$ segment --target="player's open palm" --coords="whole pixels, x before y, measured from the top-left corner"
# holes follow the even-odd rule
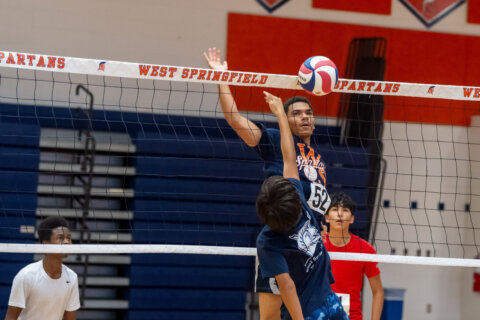
[[[217,70],[225,71],[228,70],[228,66],[226,61],[225,60],[222,64],[221,59],[221,51],[218,49],[214,48],[209,48],[207,52],[204,52],[204,56],[210,68]]]
[[[275,114],[277,117],[283,113],[284,113],[284,109],[283,104],[281,98],[280,98],[269,93],[265,91],[264,90],[264,94],[265,100],[269,106],[273,114]]]

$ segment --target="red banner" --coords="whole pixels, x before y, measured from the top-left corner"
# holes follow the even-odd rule
[[[478,93],[471,87],[480,87],[478,73],[480,62],[476,55],[480,52],[480,37],[442,33],[314,21],[238,14],[230,13],[228,17],[227,59],[230,70],[247,70],[251,72],[296,75],[302,62],[310,56],[321,55],[328,57],[337,64],[339,77],[343,78],[351,41],[360,38],[383,37],[387,42],[385,81],[442,84],[465,86],[464,93],[466,97],[474,97]],[[422,109],[418,109],[418,98],[410,98],[387,96],[385,100],[384,120],[463,125],[469,125],[471,114],[479,114],[480,108],[477,102],[469,102],[434,99],[421,101]],[[243,110],[269,112],[262,94],[263,88],[242,87],[232,86],[238,106]],[[324,96],[310,96],[315,109],[315,115],[337,116],[340,96],[337,92]],[[304,95],[305,91],[277,90],[272,88],[271,92],[285,99],[294,95]],[[436,87],[426,89],[427,93],[434,94]],[[352,83],[346,83],[347,89]],[[325,30],[329,32],[314,32]]]
[[[313,0],[312,4],[313,8],[339,10],[366,13],[380,14],[389,15],[391,14],[391,4],[392,0],[342,0],[338,1],[330,0]]]
[[[467,19],[468,23],[473,23],[480,24],[480,0],[469,0],[468,3],[468,10]]]

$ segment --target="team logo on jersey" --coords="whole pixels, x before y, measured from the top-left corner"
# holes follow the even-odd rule
[[[427,94],[432,94],[433,96],[434,92],[435,86],[430,86],[428,89]]]
[[[290,0],[257,0],[257,2],[261,5],[268,11],[271,13],[272,12]]]
[[[465,0],[399,0],[416,16],[417,16],[426,27],[430,27],[436,23],[449,14],[459,6],[465,2]]]
[[[304,252],[309,256],[312,257],[315,253],[318,242],[321,241],[321,235],[319,231],[316,227],[311,224],[310,218],[302,227],[297,234],[291,235],[290,239],[297,241],[298,249]]]
[[[307,179],[312,182],[319,182],[326,186],[326,176],[325,165],[321,158],[319,154],[315,155],[314,149],[307,145],[303,143],[297,143],[300,152],[297,155],[297,160],[296,160],[299,171],[303,171],[304,174]]]

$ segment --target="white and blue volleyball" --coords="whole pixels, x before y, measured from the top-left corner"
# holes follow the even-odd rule
[[[314,56],[309,58],[304,62],[302,64],[299,70],[298,77],[299,82],[303,89],[315,95],[325,95],[331,92],[337,84],[338,78],[338,71],[336,65],[329,58],[322,56]]]

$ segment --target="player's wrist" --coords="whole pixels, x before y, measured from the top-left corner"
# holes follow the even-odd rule
[[[288,120],[286,115],[284,111],[282,110],[278,110],[274,112],[274,115],[279,119],[281,119]]]

